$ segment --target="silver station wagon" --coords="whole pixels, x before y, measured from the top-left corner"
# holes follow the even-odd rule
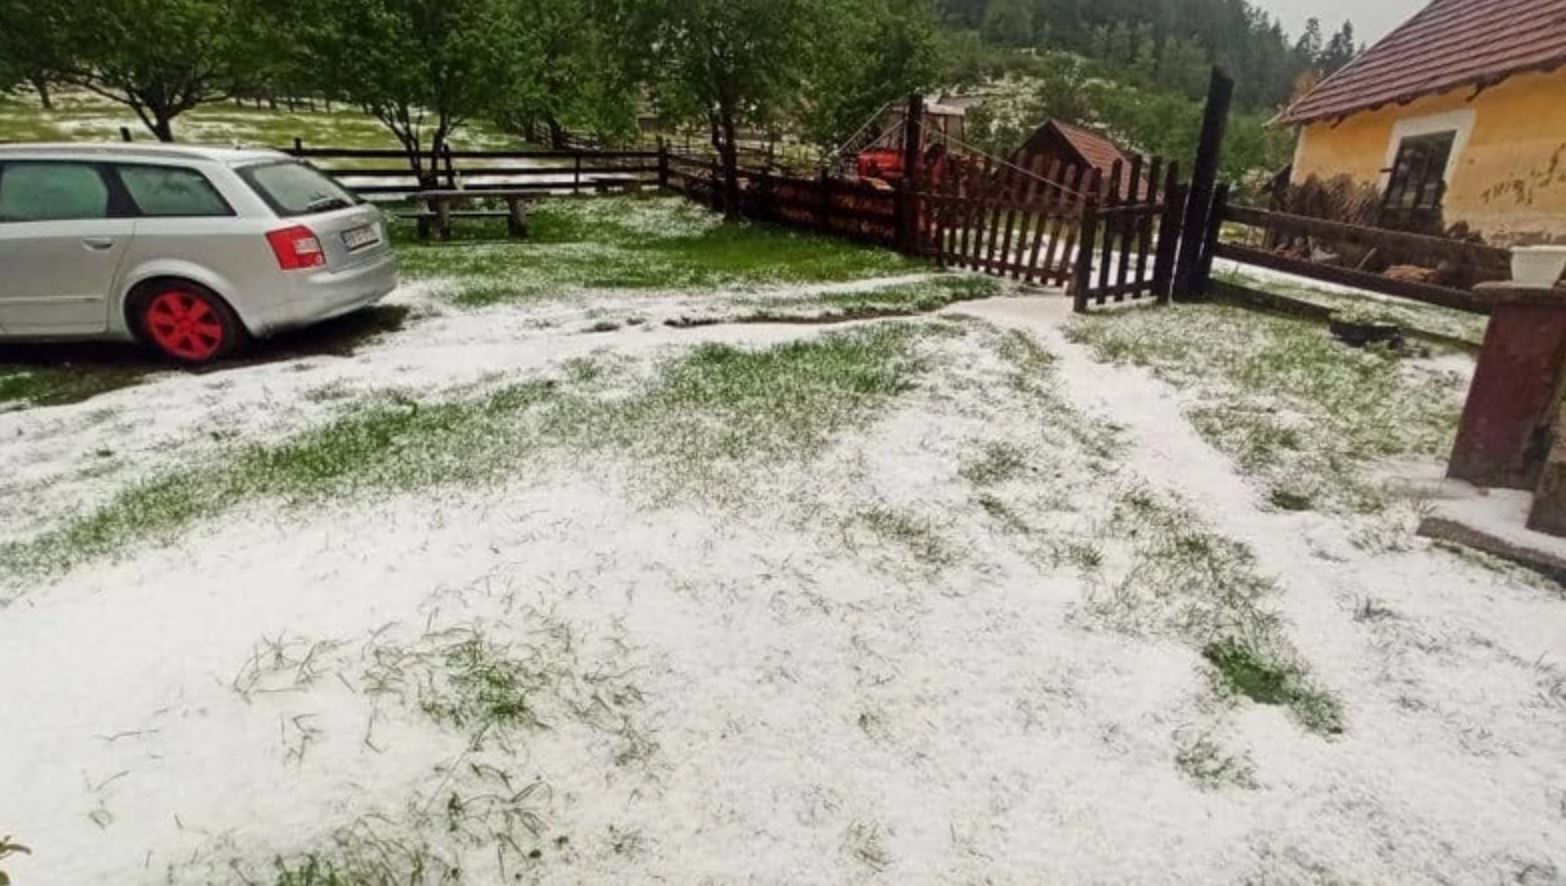
[[[318,171],[278,152],[170,146],[64,145],[0,145],[0,341],[101,339],[138,341],[181,363],[203,364],[233,352],[248,340],[340,316],[377,302],[397,286],[397,267],[381,211],[360,201]]]

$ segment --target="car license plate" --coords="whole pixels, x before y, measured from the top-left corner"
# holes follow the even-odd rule
[[[381,237],[377,225],[370,225],[344,231],[341,236],[346,248],[351,252],[357,251],[381,243]]]

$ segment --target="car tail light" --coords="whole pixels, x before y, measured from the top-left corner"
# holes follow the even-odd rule
[[[277,259],[280,269],[287,271],[309,269],[325,266],[326,261],[321,242],[309,228],[301,225],[267,233],[266,237]]]

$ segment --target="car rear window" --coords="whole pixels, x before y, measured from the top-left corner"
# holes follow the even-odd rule
[[[292,217],[330,211],[356,205],[357,199],[322,173],[304,164],[292,162],[282,162],[241,168],[238,173],[280,217]]]
[[[123,165],[117,167],[120,178],[142,215],[152,217],[208,217],[231,216],[233,211],[201,172],[185,168],[138,165]]]

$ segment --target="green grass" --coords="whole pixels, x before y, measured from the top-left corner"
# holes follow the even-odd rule
[[[1223,687],[1235,694],[1243,696],[1259,704],[1288,707],[1296,713],[1302,724],[1313,731],[1325,734],[1337,734],[1343,732],[1343,714],[1339,702],[1310,683],[1302,667],[1296,664],[1279,661],[1232,638],[1210,644],[1203,650],[1203,656],[1214,668]]]
[[[941,276],[914,283],[888,286],[865,291],[815,293],[803,298],[740,298],[734,304],[752,311],[739,318],[745,322],[833,322],[930,313],[958,303],[994,297],[1002,293],[1002,284],[993,278],[977,276]]]
[[[1465,385],[1457,374],[1433,369],[1380,349],[1355,349],[1338,342],[1321,325],[1229,306],[1199,305],[1075,319],[1067,332],[1073,339],[1091,347],[1100,360],[1148,367],[1164,379],[1197,393],[1188,415],[1204,437],[1265,483],[1269,500],[1278,508],[1378,512],[1387,503],[1371,476],[1373,466],[1381,460],[1412,457],[1442,457],[1450,451]]]
[[[1335,698],[1312,683],[1305,665],[1287,640],[1284,623],[1270,605],[1278,590],[1275,582],[1261,574],[1254,555],[1246,546],[1210,531],[1199,517],[1177,502],[1165,500],[1143,489],[1135,488],[1122,494],[1105,529],[1131,545],[1131,567],[1118,577],[1093,589],[1087,604],[1090,612],[1113,627],[1135,634],[1170,630],[1194,644],[1213,665],[1223,694],[1245,696],[1260,703],[1287,707],[1304,728],[1323,735],[1339,734],[1344,728],[1343,712]]]
[[[668,363],[626,396],[607,397],[551,379],[515,385],[484,397],[428,404],[392,395],[326,425],[281,442],[246,446],[210,464],[183,468],[126,489],[99,508],[26,542],[0,546],[0,564],[16,575],[51,574],[140,545],[170,543],[191,525],[256,500],[304,506],[374,492],[399,492],[439,486],[481,486],[530,469],[539,451],[563,448],[619,456],[632,467],[630,480],[653,501],[684,494],[726,503],[746,500],[745,474],[755,465],[811,459],[842,431],[870,420],[884,402],[909,389],[925,367],[914,346],[920,330],[910,325],[886,325],[758,350],[708,344]],[[572,366],[567,374],[581,378],[582,367]]]
[[[1467,343],[1476,346],[1482,343],[1488,321],[1485,316],[1407,300],[1339,292],[1278,281],[1274,279],[1260,280],[1242,273],[1220,274],[1220,279],[1253,289],[1274,293],[1343,312],[1374,317],[1392,322],[1409,331]]]
[[[156,368],[134,354],[121,352],[128,359],[122,364],[99,362],[83,365],[20,364],[0,362],[0,412],[15,408],[56,406],[79,403],[101,394],[138,384]]]
[[[109,342],[9,345],[0,353],[0,411],[34,407],[60,406],[83,402],[104,393],[135,386],[158,374],[184,371],[228,371],[238,366],[260,364],[316,355],[351,356],[358,348],[403,327],[410,312],[405,307],[380,305],[320,324],[279,335],[213,367],[197,370],[183,370],[138,346]]]
[[[399,234],[404,275],[410,279],[442,279],[454,281],[449,296],[458,304],[475,307],[564,295],[587,290],[678,290],[832,282],[929,269],[927,265],[890,252],[768,225],[727,221],[682,198],[650,196],[551,198],[537,205],[528,241],[506,241],[502,232],[472,225],[461,233],[468,240],[422,244],[409,241],[405,228]]]

